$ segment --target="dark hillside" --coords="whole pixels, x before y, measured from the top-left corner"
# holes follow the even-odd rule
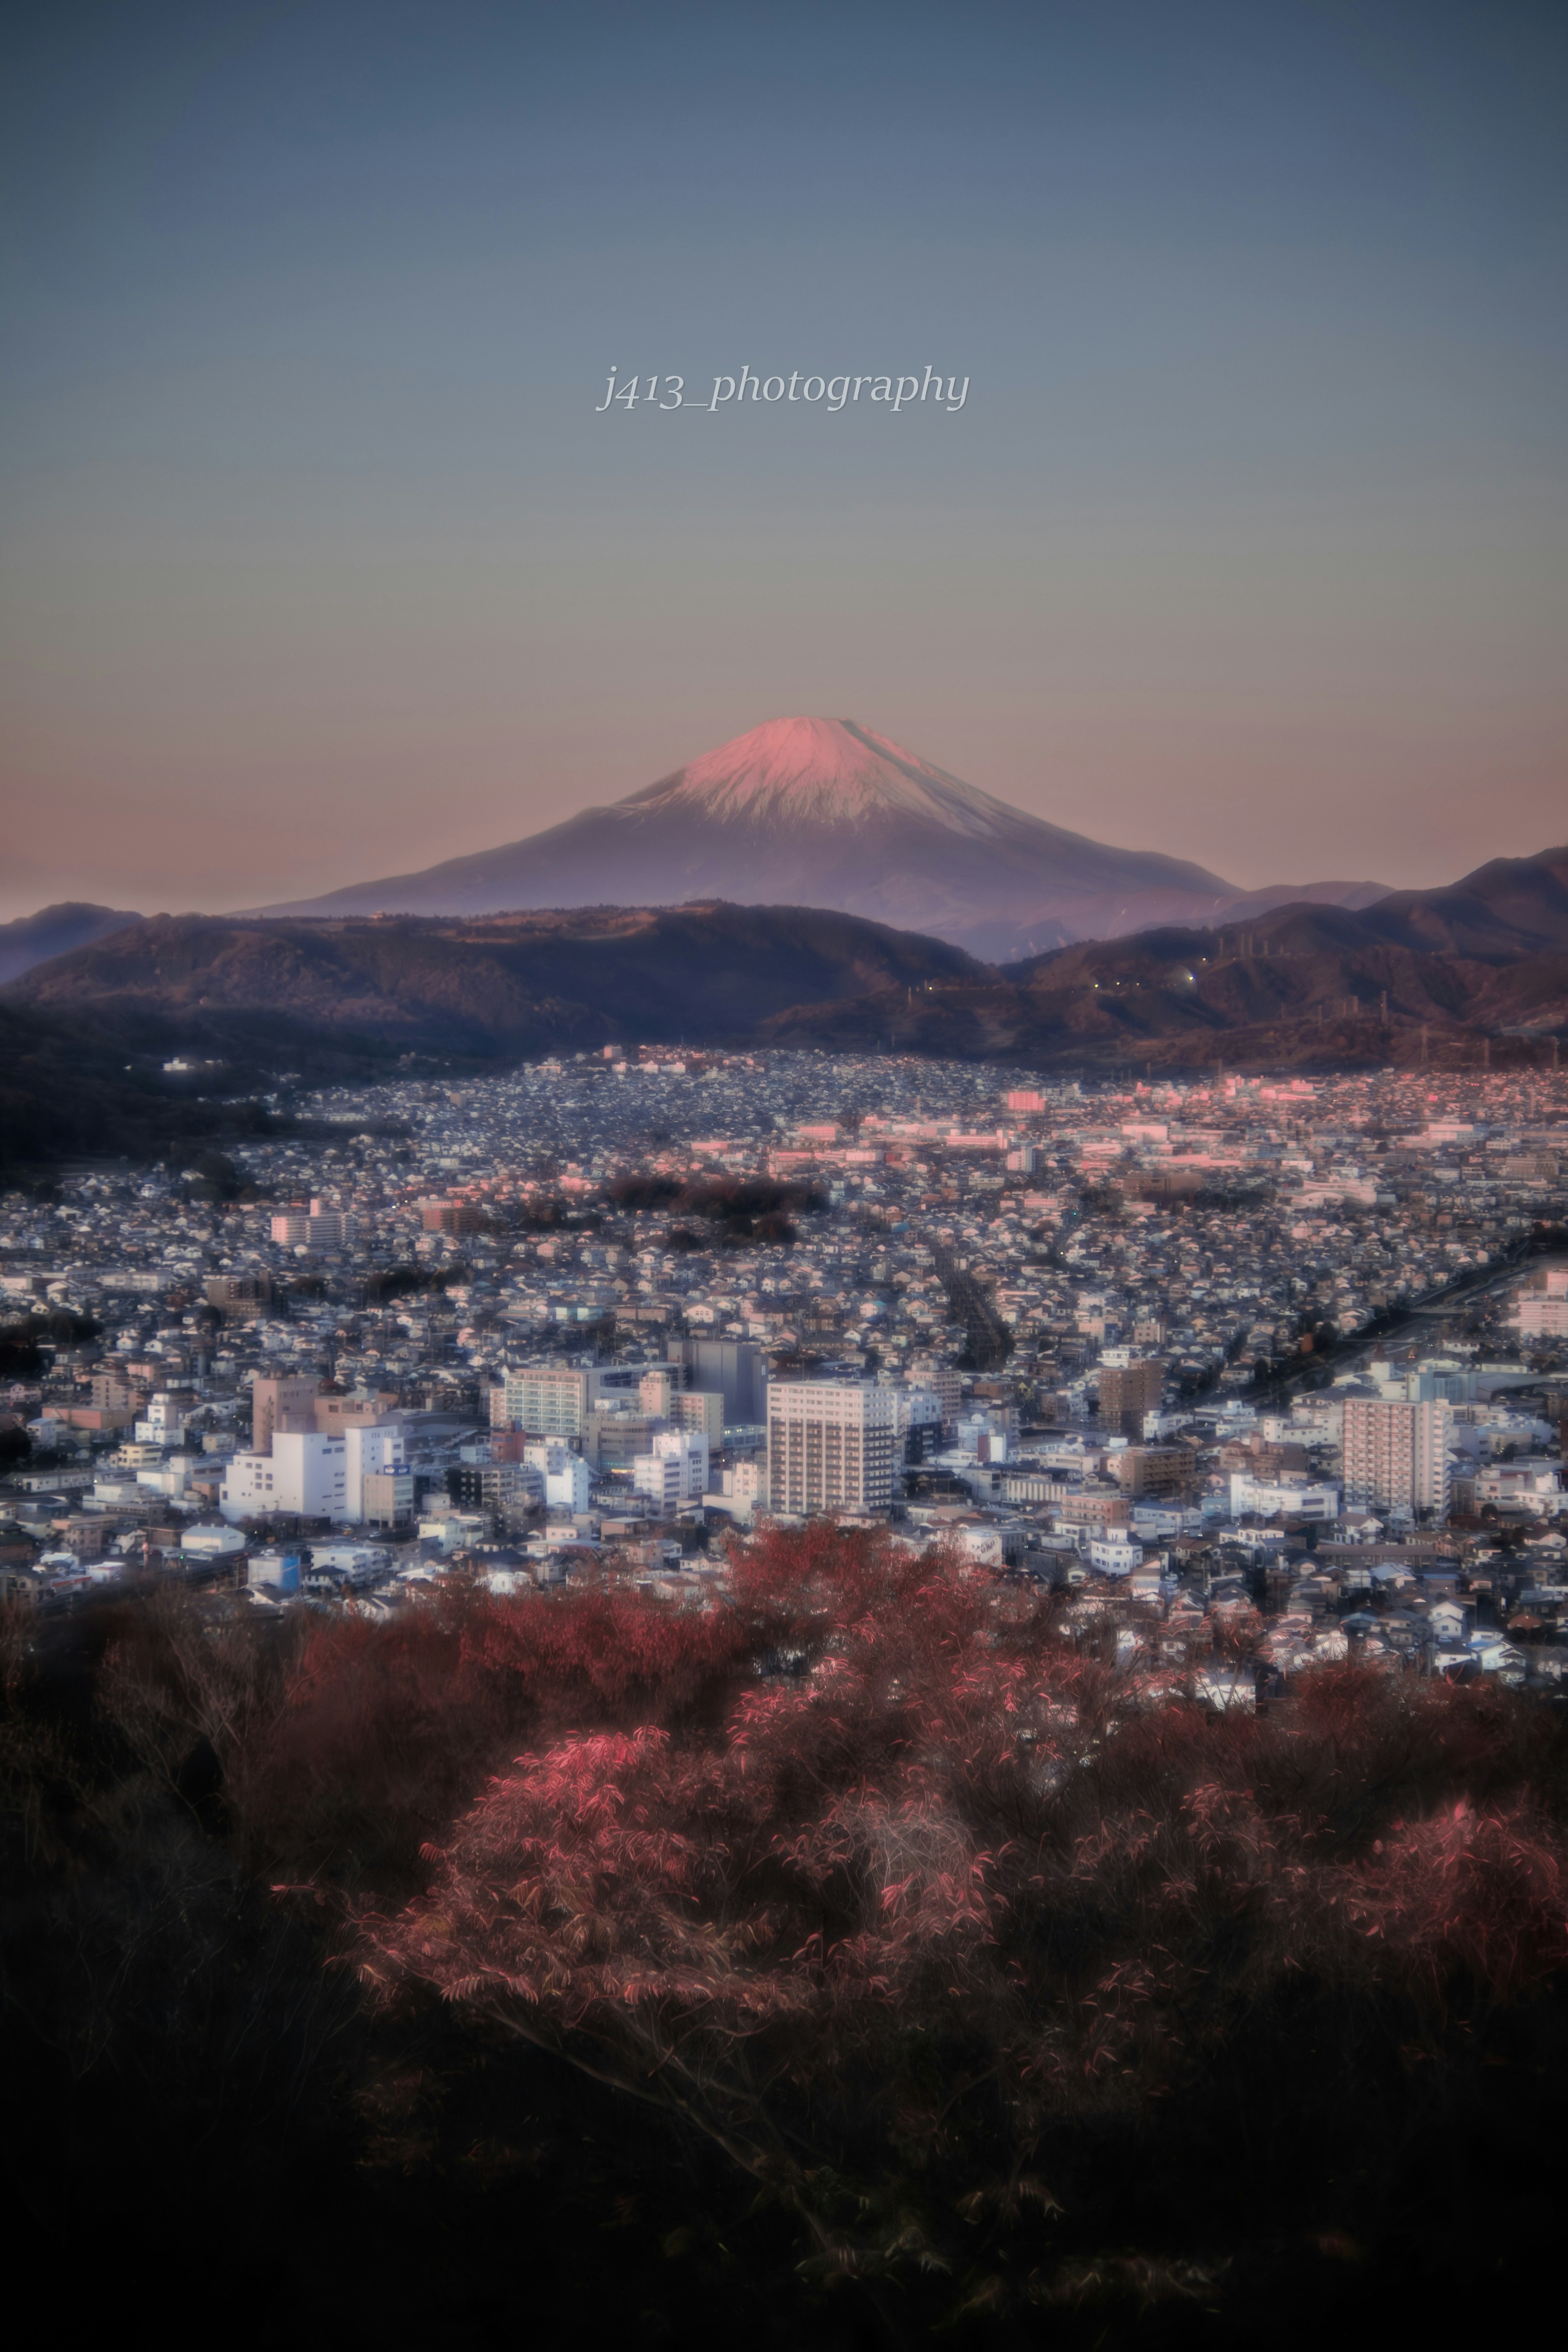
[[[110,932],[142,921],[140,914],[79,902],[57,904],[0,926],[0,985],[5,985],[42,961],[57,958]]]
[[[162,917],[29,973],[14,992],[18,1001],[47,1009],[106,1004],[170,1016],[257,1009],[428,1049],[517,1054],[616,1040],[660,1042],[684,1035],[742,1039],[761,1021],[795,1004],[982,975],[985,970],[960,949],[856,918],[806,908],[702,905],[670,909],[606,908],[427,920],[410,918],[284,921]]]

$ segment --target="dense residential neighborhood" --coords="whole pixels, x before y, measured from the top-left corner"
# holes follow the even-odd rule
[[[944,1545],[995,1580],[1037,1579],[1063,1592],[1063,1626],[1157,1688],[1250,1706],[1311,1664],[1354,1655],[1400,1672],[1486,1676],[1555,1693],[1568,1650],[1568,1538],[1561,1458],[1568,1395],[1568,1255],[1562,1247],[1568,1103],[1554,1072],[1147,1082],[1111,1092],[964,1065],[795,1053],[722,1055],[609,1048],[487,1079],[390,1085],[317,1096],[304,1133],[175,1168],[80,1167],[4,1202],[3,1572],[12,1600],[70,1608],[128,1579],[181,1578],[226,1611],[335,1607],[386,1614],[454,1575],[517,1597],[609,1580],[691,1610],[719,1605],[734,1546],[770,1522],[885,1523],[903,1545]]]

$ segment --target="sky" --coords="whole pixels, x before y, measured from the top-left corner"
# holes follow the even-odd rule
[[[58,0],[11,15],[0,50],[0,916],[74,896],[150,911],[262,904],[484,849],[624,795],[769,717],[850,717],[1016,804],[1099,839],[1194,858],[1244,887],[1331,877],[1426,885],[1568,838],[1564,635],[1568,14],[1556,6],[1331,0],[1027,0],[1027,5],[520,5],[520,0],[145,0],[136,8]],[[744,365],[760,378],[865,376],[858,400],[699,403]],[[872,402],[876,376],[968,379],[963,406]],[[604,407],[612,369],[661,394]]]

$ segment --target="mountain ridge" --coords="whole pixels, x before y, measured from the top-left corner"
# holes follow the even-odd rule
[[[1447,888],[1354,910],[1295,902],[1237,924],[1154,927],[1118,940],[1083,941],[999,967],[936,939],[828,909],[700,902],[681,908],[608,907],[461,917],[160,917],[120,929],[36,970],[4,992],[4,1001],[40,1012],[135,1013],[162,1020],[278,1016],[331,1035],[358,1034],[421,1050],[515,1055],[563,1045],[668,1040],[895,1043],[917,1051],[1117,1058],[1164,1040],[1251,1032],[1295,1053],[1302,1025],[1373,1011],[1384,1028],[1520,1030],[1548,1036],[1568,1026],[1568,850],[1554,848],[1528,860],[1495,860]]]

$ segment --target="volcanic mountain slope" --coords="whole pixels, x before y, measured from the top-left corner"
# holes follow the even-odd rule
[[[1022,955],[1080,938],[1121,935],[1158,922],[1216,920],[1242,893],[1204,868],[1163,856],[1109,847],[1018,811],[851,720],[798,717],[764,723],[608,808],[595,808],[521,842],[270,911],[282,914],[392,911],[446,914],[620,902],[679,904],[699,898],[830,908],[952,940],[990,959]],[[1363,903],[1381,893],[1378,884],[1324,884],[1246,896],[1248,908],[1286,895]]]

